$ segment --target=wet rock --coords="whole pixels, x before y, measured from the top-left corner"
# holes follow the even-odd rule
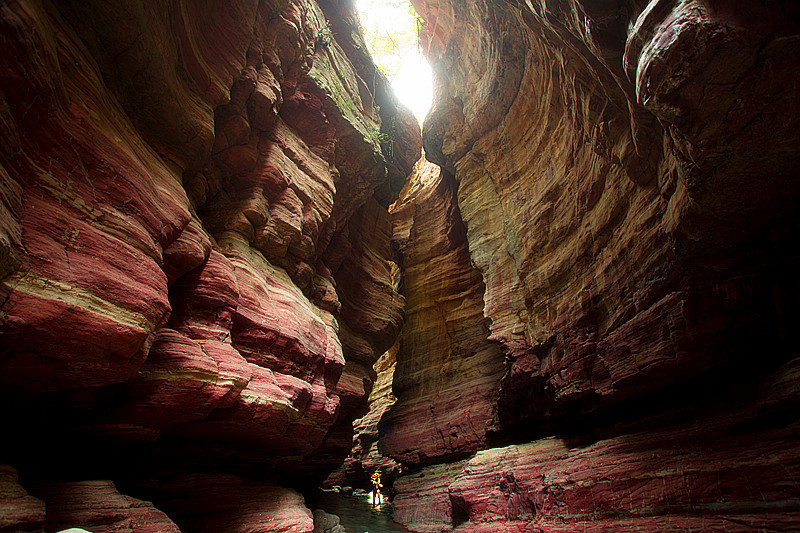
[[[314,533],[338,533],[344,529],[339,524],[339,517],[328,513],[321,509],[317,509],[313,511]]]

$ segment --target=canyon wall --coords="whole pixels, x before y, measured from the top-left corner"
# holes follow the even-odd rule
[[[800,493],[797,403],[797,343],[790,331],[798,316],[797,255],[800,145],[800,69],[800,11],[792,2],[675,0],[583,2],[579,0],[501,1],[413,0],[423,21],[421,42],[434,70],[435,103],[422,128],[426,158],[442,167],[440,178],[419,175],[394,207],[395,236],[402,254],[408,309],[394,377],[397,402],[383,418],[379,450],[402,463],[408,474],[396,480],[395,518],[413,531],[673,531],[796,530],[800,522]]]
[[[800,363],[791,324],[798,323],[800,108],[800,8],[788,0],[526,0],[413,0],[422,19],[421,43],[434,68],[436,98],[421,135],[413,118],[397,104],[366,52],[350,0],[136,1],[118,5],[92,0],[11,0],[0,3],[0,392],[4,438],[0,447],[0,531],[55,531],[75,526],[95,531],[312,531],[314,522],[298,490],[319,482],[351,482],[380,467],[393,482],[395,518],[413,531],[794,531],[800,528]]]
[[[3,402],[3,488],[1,529],[40,531],[84,525],[93,531],[169,531],[181,527],[191,531],[311,531],[311,516],[298,493],[278,485],[312,483],[339,465],[352,446],[352,420],[362,415],[375,375],[372,365],[393,344],[402,323],[405,301],[392,284],[391,222],[386,208],[396,198],[421,151],[420,129],[409,112],[398,106],[368,55],[350,1],[270,0],[235,2],[135,1],[119,5],[93,1],[12,1],[0,3],[0,95],[0,277],[0,386]]]

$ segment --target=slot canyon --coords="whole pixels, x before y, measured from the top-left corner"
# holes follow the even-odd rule
[[[352,0],[0,0],[0,500],[0,532],[207,532],[240,533],[344,531],[319,519],[312,497],[321,488],[368,488],[371,474],[380,470],[397,527],[418,533],[783,532],[800,531],[800,348],[794,327],[800,327],[800,3],[787,0],[411,0],[420,20],[419,43],[434,72],[433,106],[420,128],[368,53]]]

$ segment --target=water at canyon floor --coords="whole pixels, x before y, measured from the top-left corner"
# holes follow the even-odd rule
[[[345,528],[348,533],[380,533],[403,532],[408,531],[392,520],[392,508],[389,502],[378,505],[370,504],[370,494],[346,494],[329,491],[319,491],[309,498],[309,507],[313,509],[322,509],[328,513],[339,516],[341,525]]]

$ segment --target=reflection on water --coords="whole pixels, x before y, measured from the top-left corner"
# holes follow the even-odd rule
[[[371,502],[373,497],[371,493],[346,494],[329,491],[320,491],[309,499],[311,509],[322,509],[328,513],[338,515],[340,519],[340,523],[348,533],[384,533],[403,532],[408,531],[392,521],[391,505],[383,495],[382,502],[376,505]]]

